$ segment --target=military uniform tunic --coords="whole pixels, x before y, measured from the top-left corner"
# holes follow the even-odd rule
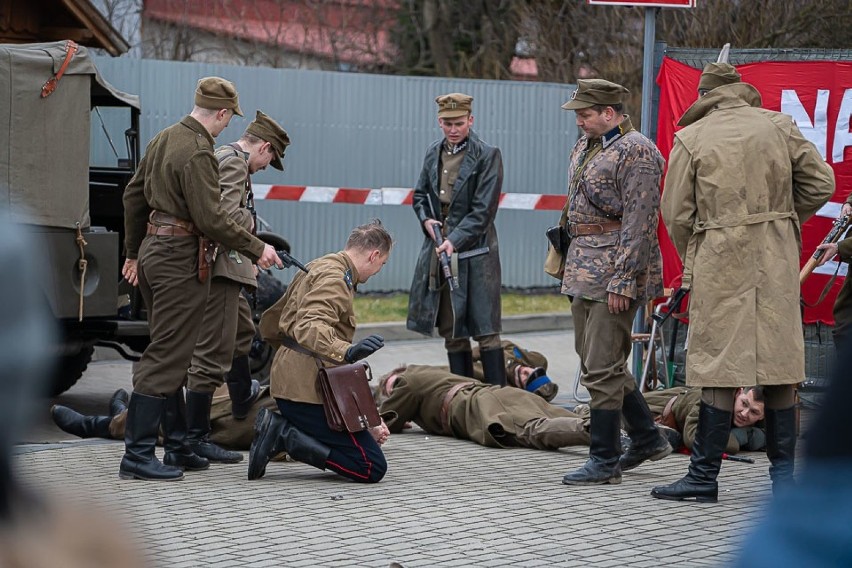
[[[247,355],[254,335],[254,324],[248,302],[240,292],[243,287],[254,289],[257,285],[253,264],[249,259],[235,250],[221,247],[212,268],[210,288],[203,321],[187,377],[187,388],[193,392],[211,393],[222,383],[235,355]],[[249,154],[231,145],[218,147],[215,153],[219,166],[219,178],[222,208],[235,222],[248,231],[252,230],[253,216],[246,206],[250,180],[248,162]],[[235,349],[239,337],[240,351]]]
[[[390,417],[385,419],[392,432],[400,432],[406,421],[412,421],[429,433],[470,440],[484,446],[493,447],[521,446],[542,449],[553,449],[573,445],[589,445],[588,420],[563,408],[553,405],[536,395],[517,388],[502,388],[452,374],[438,367],[419,365],[410,365],[399,374],[391,394],[381,405],[380,411]],[[448,408],[449,431],[445,431],[442,421],[442,408],[446,394],[455,386],[470,383],[453,395]]]
[[[264,244],[234,222],[221,208],[217,165],[213,153],[213,137],[195,118],[187,116],[182,121],[163,130],[150,143],[136,173],[124,193],[126,245],[127,258],[138,259],[139,289],[147,307],[151,340],[134,372],[133,382],[135,391],[148,396],[168,396],[183,386],[202,321],[210,282],[198,282],[198,239],[193,236],[145,235],[149,213],[154,210],[191,222],[205,235],[256,260],[262,255]]]

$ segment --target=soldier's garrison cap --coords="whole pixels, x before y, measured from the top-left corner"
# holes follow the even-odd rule
[[[467,115],[472,112],[472,105],[473,97],[462,93],[452,93],[438,96],[435,100],[438,106],[438,118],[454,118]]]
[[[273,148],[275,156],[270,163],[274,168],[284,171],[283,165],[281,159],[284,155],[287,147],[290,143],[289,137],[286,131],[273,119],[261,111],[257,109],[256,117],[249,125],[246,129],[246,133],[251,134],[269,143]]]
[[[572,94],[570,100],[563,104],[561,108],[568,110],[576,110],[588,108],[597,105],[603,105],[608,106],[623,103],[624,95],[629,94],[629,90],[622,86],[606,80],[600,79],[581,79],[577,81],[578,87]]]
[[[218,77],[212,76],[199,79],[195,93],[195,105],[199,107],[214,110],[229,109],[239,116],[243,116],[238,100],[238,94],[234,84],[228,80]]]
[[[741,80],[741,75],[733,66],[727,63],[717,63],[709,63],[705,66],[701,75],[698,87],[698,91],[708,91],[720,86],[740,82]]]

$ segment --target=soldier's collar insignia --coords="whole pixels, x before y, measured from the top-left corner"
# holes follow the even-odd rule
[[[353,281],[352,271],[351,269],[347,269],[344,273],[344,280],[347,286],[350,290],[354,290],[355,289],[355,285]]]
[[[609,131],[601,136],[601,140],[602,146],[605,149],[613,144],[625,134],[622,130],[621,124],[619,125]]]

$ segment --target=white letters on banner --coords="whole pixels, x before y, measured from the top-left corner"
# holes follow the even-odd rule
[[[819,89],[817,93],[817,99],[813,114],[814,118],[812,123],[809,114],[802,104],[795,90],[782,90],[781,101],[781,112],[791,116],[804,136],[816,146],[824,160],[828,155],[827,149],[829,125],[827,112],[830,90]],[[843,94],[839,111],[834,123],[834,141],[831,154],[831,163],[839,164],[843,161],[845,148],[852,146],[852,132],[850,132],[850,118],[852,118],[852,89],[846,89]]]

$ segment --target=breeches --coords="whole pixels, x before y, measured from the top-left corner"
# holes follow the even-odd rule
[[[134,391],[149,396],[167,396],[173,394],[184,385],[203,318],[210,282],[200,283],[197,277],[198,239],[191,237],[147,236],[140,247],[138,269],[140,292],[147,308],[151,342],[145,350],[134,371],[133,380]]]
[[[593,301],[575,297],[571,305],[575,331],[575,348],[581,360],[581,381],[591,395],[590,406],[595,409],[612,410],[621,410],[624,396],[636,389],[635,379],[628,369],[627,363],[632,347],[632,324],[639,302],[632,301],[629,309],[618,314],[609,313],[607,303]]]
[[[276,399],[281,414],[301,431],[321,442],[331,449],[326,465],[327,468],[344,477],[361,483],[376,483],[383,478],[387,470],[387,462],[378,444],[367,430],[355,433],[333,431],[328,426],[322,405],[295,402],[283,399]]]
[[[223,278],[213,278],[210,287],[210,291],[204,312],[203,320],[187,375],[187,388],[192,391],[204,393],[211,393],[224,382],[224,376],[230,368],[234,356],[237,337],[244,343],[247,333],[254,335],[254,327],[247,302],[240,293],[242,287],[239,283]]]

